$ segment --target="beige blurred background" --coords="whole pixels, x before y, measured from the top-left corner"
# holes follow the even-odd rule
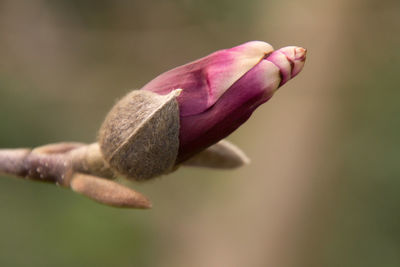
[[[257,110],[251,119],[228,138],[243,148],[252,160],[250,165],[235,171],[222,171],[182,168],[172,175],[144,184],[129,184],[153,199],[154,209],[147,211],[117,209],[103,206],[61,188],[2,176],[0,182],[0,266],[276,266],[280,267],[343,266],[400,266],[400,166],[399,162],[400,100],[400,2],[395,0],[316,1],[208,0],[139,1],[39,0],[24,1],[0,0],[0,147],[31,147],[58,141],[93,142],[102,119],[117,99],[133,88],[139,88],[159,73],[222,48],[231,47],[250,40],[264,40],[278,48],[289,44],[308,48],[308,59],[303,72],[279,91],[271,101]]]

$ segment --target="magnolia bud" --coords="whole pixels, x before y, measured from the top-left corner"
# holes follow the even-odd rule
[[[300,72],[303,67],[306,56],[306,49],[295,46],[285,47],[274,51],[270,44],[259,41],[252,41],[235,47],[218,51],[200,59],[168,71],[160,75],[145,85],[142,89],[164,95],[177,88],[182,88],[182,93],[177,99],[179,104],[180,118],[180,134],[179,138],[180,144],[177,163],[181,163],[227,136],[247,120],[258,106],[270,99],[277,89]]]
[[[305,62],[306,50],[295,46],[285,47],[274,51],[271,45],[258,41],[252,41],[233,48],[218,51],[195,61],[163,73],[144,86],[141,90],[132,92],[118,102],[106,117],[99,134],[99,142],[102,155],[113,170],[129,178],[137,180],[144,180],[172,171],[174,166],[184,162],[201,152],[205,152],[188,163],[195,166],[229,167],[240,166],[246,161],[243,155],[229,146],[218,145],[205,151],[204,150],[226,137],[247,120],[258,106],[270,99],[277,89],[300,72]]]
[[[115,105],[107,116],[101,127],[99,134],[99,140],[100,148],[104,158],[113,170],[129,178],[137,180],[145,180],[162,174],[170,171],[173,167],[177,157],[179,145],[179,111],[176,99],[181,90],[175,90],[164,96],[149,92],[135,90],[128,94]]]

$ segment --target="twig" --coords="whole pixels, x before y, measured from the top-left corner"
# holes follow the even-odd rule
[[[79,143],[59,143],[39,147],[32,150],[28,149],[0,149],[0,173],[11,175],[32,180],[52,183],[71,189],[101,203],[113,206],[137,208],[150,208],[151,204],[149,200],[141,194],[131,189],[107,179],[114,178],[116,175],[107,165],[102,156],[99,147],[97,143],[88,145]]]

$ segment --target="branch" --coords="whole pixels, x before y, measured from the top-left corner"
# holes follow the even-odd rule
[[[106,179],[112,179],[117,175],[111,170],[103,159],[101,152],[97,143],[88,145],[79,143],[59,143],[39,147],[32,150],[28,149],[0,149],[0,173],[11,175],[26,179],[52,183],[71,189],[101,203],[113,206],[121,207],[142,208],[150,208],[151,204],[149,200],[141,194],[129,188]]]

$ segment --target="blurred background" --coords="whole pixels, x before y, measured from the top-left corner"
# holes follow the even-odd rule
[[[281,267],[324,266],[400,266],[400,139],[400,68],[400,2],[396,0],[317,1],[207,0],[136,1],[42,0],[20,1],[0,0],[0,147],[32,147],[59,141],[92,142],[104,117],[117,99],[133,88],[139,88],[161,72],[221,49],[231,47],[250,40],[264,40],[277,48],[288,45],[298,45],[308,48],[308,58],[303,72],[279,91],[271,101],[257,110],[251,119],[228,138],[243,149],[253,161],[250,165],[233,171],[182,168],[172,175],[144,184],[129,184],[152,199],[154,207],[148,211],[119,209],[103,206],[67,190],[50,185],[2,176],[0,182],[0,266],[277,266]]]

